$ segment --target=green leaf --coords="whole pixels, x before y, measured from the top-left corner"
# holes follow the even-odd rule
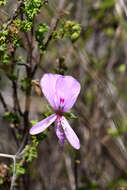
[[[28,78],[23,77],[21,81],[21,88],[23,91],[27,91],[31,88],[32,84],[31,85],[31,80],[32,79]]]
[[[38,123],[38,120],[30,120],[30,122],[32,126]]]
[[[0,6],[5,6],[7,4],[8,0],[0,0]]]
[[[118,67],[118,71],[121,72],[125,72],[126,68],[126,65],[124,64],[122,64]]]
[[[4,182],[4,180],[1,176],[0,178],[0,184],[1,186]]]
[[[75,115],[70,111],[67,112],[63,114],[67,119],[76,119],[78,117]]]
[[[23,167],[23,163],[20,161],[16,163],[16,176],[19,177],[20,175],[24,175],[26,173],[26,169]],[[13,170],[14,164],[11,164],[10,169],[10,174],[12,175],[13,174]]]
[[[17,124],[19,124],[19,118],[17,114],[15,113],[9,112],[5,112],[4,118],[8,119],[10,123]]]
[[[43,4],[42,0],[31,0],[27,1],[28,0],[24,1],[24,11],[26,15],[27,19],[32,20],[35,16],[37,14],[40,12],[40,9]]]

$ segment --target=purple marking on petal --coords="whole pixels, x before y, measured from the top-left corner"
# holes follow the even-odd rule
[[[31,135],[34,135],[42,132],[46,129],[56,120],[57,116],[56,114],[53,114],[51,115],[45,119],[39,122],[32,127],[29,132]]]
[[[57,109],[55,101],[56,102],[57,102],[56,95],[56,82],[59,77],[61,77],[61,75],[56,74],[52,74],[49,73],[45,74],[44,74],[40,81],[40,85],[43,93],[52,107],[56,110]]]
[[[77,98],[79,94],[80,90],[80,84],[77,80],[70,76],[61,76],[57,78],[56,83],[56,105],[58,106],[55,106],[61,110],[59,111],[66,112],[70,109],[71,109]]]
[[[58,117],[55,121],[55,131],[58,138],[59,139],[62,146],[65,144],[66,139],[61,123],[61,117]]]
[[[77,136],[73,130],[70,126],[68,122],[65,118],[65,117],[62,116],[61,120],[62,126],[63,129],[66,137],[69,142],[75,149],[79,149],[80,148],[80,144],[79,140]]]
[[[60,98],[60,103],[64,103],[64,98]]]

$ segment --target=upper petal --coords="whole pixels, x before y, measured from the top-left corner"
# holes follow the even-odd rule
[[[57,105],[58,108],[58,105],[64,109],[61,111],[65,112],[72,108],[72,107],[76,100],[79,94],[80,90],[80,83],[75,79],[71,76],[61,76],[57,78],[56,83],[56,89]]]
[[[56,114],[53,114],[51,115],[45,119],[39,122],[32,127],[29,132],[30,132],[31,135],[34,135],[42,132],[47,128],[55,121],[57,117]]]
[[[55,109],[56,109],[55,99],[56,89],[56,83],[57,79],[62,75],[54,74],[46,73],[48,74],[44,74],[40,81],[40,85],[43,93],[52,107]]]
[[[68,122],[65,118],[65,117],[62,116],[61,120],[63,129],[67,139],[70,143],[75,149],[79,149],[80,148],[80,144],[79,140],[77,136],[73,130],[70,126]]]

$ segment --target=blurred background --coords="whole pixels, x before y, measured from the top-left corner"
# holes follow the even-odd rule
[[[80,37],[74,42],[69,39],[69,37],[63,38],[55,38],[51,40],[46,52],[41,58],[39,56],[37,43],[34,38],[32,51],[33,59],[32,65],[36,65],[36,60],[40,63],[32,80],[40,80],[43,74],[48,72],[52,73],[62,70],[65,75],[71,75],[77,79],[81,85],[81,92],[71,112],[76,115],[77,119],[71,119],[68,121],[80,139],[81,145],[80,151],[75,151],[68,143],[61,149],[52,125],[47,136],[39,145],[37,150],[38,154],[37,158],[32,161],[27,168],[27,172],[22,176],[17,179],[17,186],[13,188],[20,190],[94,190],[126,190],[127,188],[127,100],[127,6],[127,2],[120,0],[69,0],[62,4],[63,0],[49,0],[41,10],[34,20],[35,31],[39,23],[44,23],[51,27],[59,13],[61,15],[57,28],[61,28],[62,24],[70,21],[75,22],[80,24],[81,30]],[[22,128],[14,125],[8,119],[9,110],[13,110],[14,97],[13,84],[8,78],[9,67],[3,66],[0,62],[0,90],[1,94],[0,101],[0,153],[16,154],[21,143],[16,141],[17,135],[17,128]],[[29,114],[29,120],[41,120],[46,112],[50,109],[44,97],[40,97],[37,93],[34,84],[32,84],[31,91],[31,104]],[[8,190],[10,186],[10,166],[13,161],[6,158],[1,158],[0,169],[0,190]],[[23,77],[26,77],[26,71],[24,66],[20,64],[16,66],[15,71],[18,75],[17,86],[19,102],[22,110],[24,110],[25,102],[25,93],[23,90]],[[11,18],[17,6],[17,1],[9,0],[6,6],[0,8],[0,24],[2,25],[9,18]],[[17,47],[15,53],[15,59],[21,58],[26,65],[29,52],[27,46],[26,36],[21,33],[20,36],[24,44],[24,47]],[[27,31],[28,39],[31,34]],[[2,97],[4,97],[5,105],[3,104]],[[22,119],[19,124],[22,125]],[[16,131],[16,136],[13,132]]]

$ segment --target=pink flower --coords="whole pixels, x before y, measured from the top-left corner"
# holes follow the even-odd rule
[[[78,138],[66,119],[63,115],[63,113],[69,111],[67,110],[71,109],[77,98],[79,94],[80,90],[80,85],[78,81],[72,77],[70,76],[64,76],[56,74],[44,74],[40,82],[41,88],[43,93],[50,104],[53,108],[55,112],[54,114],[50,115],[50,116],[34,125],[30,130],[30,134],[33,135],[37,134],[44,131],[46,129],[54,122],[55,122],[55,131],[57,136],[61,143],[61,145],[65,145],[66,137],[69,142],[75,149],[79,149],[80,147],[80,143]]]

